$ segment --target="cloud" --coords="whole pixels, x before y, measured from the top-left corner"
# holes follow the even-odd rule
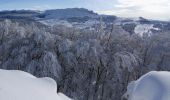
[[[50,9],[52,8],[48,5],[43,5],[39,6],[34,6],[30,9],[37,10],[43,10]]]
[[[170,0],[117,0],[117,4],[113,5],[114,7],[111,9],[100,11],[99,12],[107,14],[112,14],[125,17],[138,17],[140,16],[152,19],[166,20],[170,20]]]
[[[123,15],[123,13],[128,14],[135,16],[143,16],[149,18],[157,19],[166,20],[170,19],[170,13],[169,15],[170,9],[170,5],[169,7],[170,1],[168,0],[118,0],[118,3],[117,7],[118,8],[119,8],[122,13]],[[132,8],[133,6],[133,9],[129,9],[129,11],[125,10],[123,12],[123,9],[128,9],[130,7]],[[118,7],[118,6],[122,6],[120,7]]]
[[[154,7],[161,6],[168,6],[168,2],[169,4],[170,2],[169,0],[118,0],[118,4],[119,6],[123,6],[126,7],[130,5],[136,7],[142,7],[140,8],[151,6],[156,6]]]

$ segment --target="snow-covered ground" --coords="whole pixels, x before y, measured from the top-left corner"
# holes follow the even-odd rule
[[[32,75],[25,72],[14,70],[4,70],[0,69],[0,100],[72,100],[68,98],[68,97],[61,93],[56,93],[57,91],[57,85],[55,81],[53,79],[45,77],[46,78],[37,78],[33,76]]]
[[[139,79],[136,81],[131,82],[128,86],[127,91],[124,95],[123,97],[128,98],[128,100],[170,100],[170,72],[160,71],[162,72],[151,71],[153,72],[150,72],[143,76]]]
[[[42,20],[38,22],[42,22],[40,23],[44,24],[48,26],[61,25],[68,27],[73,27],[72,24],[65,20],[53,19],[49,19],[47,20]]]
[[[49,26],[62,25],[68,27],[73,27],[77,29],[87,29],[87,28],[91,30],[95,30],[93,28],[94,25],[101,23],[99,21],[95,20],[89,20],[84,23],[82,22],[69,22],[66,20],[52,19],[49,19],[45,20],[40,20],[39,22],[45,25]]]
[[[134,30],[135,33],[141,36],[143,36],[145,34],[149,35],[148,36],[152,35],[152,31],[150,30],[158,30],[156,31],[160,30],[158,28],[154,28],[154,25],[152,24],[140,24],[136,26]]]

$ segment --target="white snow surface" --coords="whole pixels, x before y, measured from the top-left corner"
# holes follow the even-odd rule
[[[150,30],[161,30],[159,28],[155,28],[153,24],[140,24],[136,26],[134,30],[135,33],[141,36],[144,36],[142,35],[147,34],[148,36],[152,35],[152,31]]]
[[[4,70],[0,69],[0,100],[72,100],[63,94],[61,93],[56,93],[57,89],[57,85],[55,81],[52,79],[47,77],[43,78],[37,78],[30,74],[22,71],[14,70]]]
[[[63,20],[55,19],[50,19],[46,20],[42,20],[40,21],[39,22],[48,26],[61,25],[68,27],[73,27],[72,24],[67,21]]]
[[[127,91],[123,96],[123,97],[128,99],[129,100],[170,100],[170,72],[163,71],[159,72],[155,71],[152,71],[146,74],[136,81],[131,82],[128,86]]]

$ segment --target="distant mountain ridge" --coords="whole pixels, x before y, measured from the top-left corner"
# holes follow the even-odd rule
[[[48,26],[59,25],[63,25],[69,27],[73,27],[79,29],[83,29],[94,30],[96,26],[100,26],[100,24],[104,24],[102,25],[104,29],[108,30],[108,27],[112,27],[112,25],[114,25],[121,26],[123,29],[131,34],[135,34],[133,33],[139,34],[143,36],[143,34],[148,34],[157,33],[157,32],[170,30],[169,25],[170,27],[170,22],[156,20],[152,20],[141,17],[137,18],[127,18],[119,17],[112,15],[101,15],[94,12],[90,10],[83,8],[69,8],[65,9],[53,9],[44,11],[26,10],[19,10],[5,11],[1,11],[0,14],[0,19],[18,19],[16,20],[25,19],[29,19],[34,20]]]
[[[35,18],[35,17],[39,18],[52,19],[64,19],[78,17],[88,17],[97,18],[102,17],[103,19],[108,18],[109,18],[113,19],[114,18],[110,18],[112,17],[117,18],[115,17],[120,18],[121,18],[113,15],[106,15],[102,14],[102,15],[99,14],[94,12],[94,11],[83,8],[68,8],[64,9],[51,9],[43,11],[33,10],[8,10],[0,11],[0,18],[3,18],[12,19],[13,16],[26,17],[30,17]],[[137,18],[138,20],[135,21],[137,21],[143,23],[141,22],[148,23],[152,21],[166,22],[167,21],[152,20],[141,17]],[[124,22],[128,21],[127,22],[135,20],[133,18],[122,18],[122,19],[124,20],[120,20]]]
[[[89,9],[79,8],[68,8],[66,9],[59,9],[51,10],[47,10],[44,12],[45,16],[45,18],[49,19],[54,18],[60,19],[61,17],[61,19],[65,18],[78,17],[82,17],[86,16],[90,17],[94,17],[98,16],[98,14],[93,12],[94,11],[87,10]]]
[[[34,18],[34,17],[39,15],[40,13],[40,11],[30,10],[9,10],[11,11],[5,10],[7,11],[1,11],[0,14],[0,18],[3,19],[3,18],[10,19],[29,19],[27,18],[32,19]]]

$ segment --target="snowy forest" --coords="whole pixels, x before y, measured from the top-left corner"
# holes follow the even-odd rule
[[[48,26],[40,22],[29,20],[24,19],[19,20],[9,19],[0,19],[0,69],[16,70],[20,70],[25,71],[29,73],[38,77],[49,77],[54,78],[58,85],[57,91],[61,92],[71,98],[75,100],[127,100],[122,97],[127,90],[128,83],[134,80],[138,79],[143,75],[151,71],[170,71],[170,31],[166,30],[167,31],[163,30],[150,35],[146,34],[141,35],[137,34],[133,34],[126,30],[122,26],[118,25],[112,24],[106,30],[105,23],[99,22],[93,30],[84,29],[84,30],[73,27],[69,27],[64,25],[57,24],[52,26]]]

